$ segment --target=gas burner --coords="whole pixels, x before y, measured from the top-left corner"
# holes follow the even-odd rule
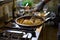
[[[1,38],[13,40],[14,39],[15,40],[17,40],[20,39],[18,40],[23,39],[27,39],[25,38],[30,39],[33,37],[37,37],[36,36],[35,32],[30,32],[32,33],[28,32],[28,33],[20,31],[14,30],[7,30],[3,31],[1,34],[0,32],[1,35],[0,36]]]
[[[19,34],[23,34],[23,38],[26,34],[26,37],[31,38],[32,37],[36,37],[36,36],[35,32],[31,31],[33,32],[25,32],[21,31],[11,30],[6,30],[7,33],[14,33]]]
[[[37,33],[39,33],[38,31],[36,34],[36,29],[38,28],[30,28],[22,27],[17,24],[13,22],[12,24],[11,22],[11,26],[9,26],[10,24],[4,28],[6,28],[6,27],[8,28],[1,33],[2,36],[0,37],[5,39],[3,40],[7,39],[14,40],[12,39],[17,40],[21,40],[22,38],[22,40],[26,39],[30,39],[35,38],[37,37]]]
[[[29,31],[27,32],[31,31],[35,31],[36,29],[37,28],[32,28],[22,27],[15,23],[11,23],[11,26],[9,27],[10,24],[6,27],[9,28],[20,30]]]

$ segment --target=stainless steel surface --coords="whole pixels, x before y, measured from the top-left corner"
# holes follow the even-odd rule
[[[1,33],[0,34],[0,39],[1,39],[4,40],[2,39],[7,40],[23,40],[21,39],[25,40],[29,39],[27,40],[35,40],[33,39],[38,40],[38,38],[42,28],[42,25],[40,28],[36,28],[36,30],[35,31],[31,33],[31,32],[26,33],[19,30],[20,31],[16,30],[18,31],[14,30],[6,30]],[[2,37],[1,35],[2,33]],[[23,34],[22,35],[22,33],[23,33]]]

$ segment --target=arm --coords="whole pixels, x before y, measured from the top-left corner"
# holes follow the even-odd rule
[[[43,9],[44,5],[50,1],[51,0],[45,0],[41,2],[39,2],[39,3],[35,9],[33,10],[38,11],[39,11]]]

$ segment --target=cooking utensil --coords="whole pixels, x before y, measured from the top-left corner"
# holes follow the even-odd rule
[[[49,19],[46,20],[41,17],[35,16],[36,17],[42,20],[43,22],[41,24],[31,25],[27,25],[19,23],[16,21],[22,18],[25,18],[23,19],[27,18],[28,18],[28,19],[32,17],[33,16],[25,16],[27,15],[20,17],[15,20],[15,21],[18,25],[22,27],[26,27],[30,28],[33,27],[31,28],[39,27],[46,21]]]

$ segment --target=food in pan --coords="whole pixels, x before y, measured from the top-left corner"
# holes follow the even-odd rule
[[[37,25],[42,23],[42,20],[40,19],[36,19],[34,23],[34,24],[38,24]]]
[[[41,17],[44,17],[45,14],[43,13],[38,13],[37,15]]]
[[[25,19],[21,19],[17,20],[17,22],[22,24],[24,20]]]
[[[33,18],[28,19],[22,18],[17,20],[17,21],[19,24],[30,25],[38,25],[42,23],[43,21],[41,19],[33,17]]]
[[[31,20],[25,19],[23,22],[23,24],[29,25],[33,25],[33,21]]]

